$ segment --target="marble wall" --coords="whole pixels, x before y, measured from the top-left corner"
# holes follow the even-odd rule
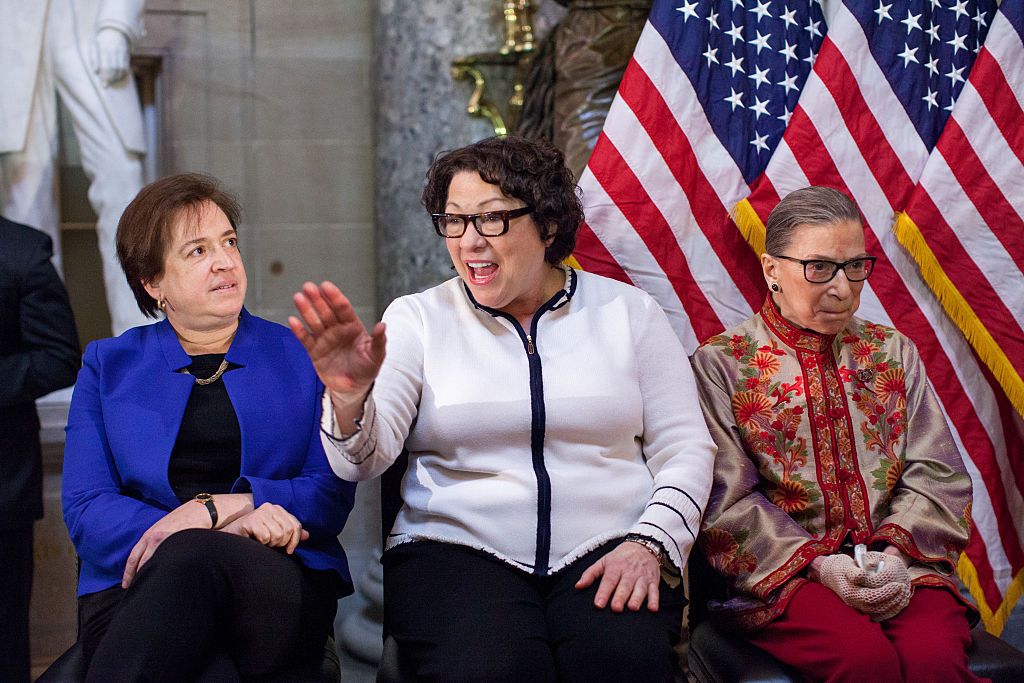
[[[496,0],[421,0],[417,3],[400,0],[380,0],[374,33],[376,61],[375,79],[377,148],[376,185],[376,208],[379,229],[377,243],[377,291],[381,309],[395,297],[434,285],[453,276],[451,263],[441,239],[437,237],[420,202],[426,171],[437,152],[465,145],[494,133],[485,119],[469,117],[464,111],[471,89],[466,82],[454,82],[449,74],[449,65],[455,57],[498,49],[502,36],[501,3]]]
[[[163,57],[160,166],[164,173],[195,169],[216,174],[241,197],[243,208],[242,247],[249,278],[248,307],[254,312],[281,322],[292,312],[291,294],[306,280],[332,279],[347,292],[361,314],[370,319],[375,313],[373,130],[373,0],[219,0],[148,0],[146,10],[147,35],[136,52]]]
[[[255,272],[254,304],[268,317],[281,321],[293,311],[291,297],[303,281],[331,279],[344,290],[365,320],[375,316],[373,87],[371,81],[374,57],[372,43],[373,2],[369,0],[307,0],[283,3],[277,0],[252,0],[249,96],[251,100],[251,133],[246,140],[246,196],[251,225],[258,236],[257,252],[252,261]]]

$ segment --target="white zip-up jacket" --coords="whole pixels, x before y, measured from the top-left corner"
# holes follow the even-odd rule
[[[690,364],[663,311],[647,293],[617,281],[567,268],[566,287],[540,308],[525,331],[513,317],[477,304],[459,277],[424,292],[396,299],[383,315],[388,329],[387,355],[354,434],[344,435],[337,430],[328,391],[324,397],[322,440],[332,468],[343,479],[364,480],[379,475],[407,448],[410,462],[402,483],[403,503],[386,546],[426,539],[472,546],[533,574],[551,574],[609,540],[637,533],[659,543],[676,569],[682,571],[708,499],[716,450],[701,413]]]

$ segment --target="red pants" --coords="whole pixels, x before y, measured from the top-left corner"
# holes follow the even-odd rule
[[[808,680],[840,681],[909,682],[915,683],[963,681],[980,681],[968,670],[966,650],[972,639],[965,614],[967,609],[947,591],[939,588],[917,587],[909,606],[895,617],[879,623],[849,607],[831,590],[818,583],[809,582],[796,591],[781,617],[749,636],[751,641],[780,661],[796,669]]]

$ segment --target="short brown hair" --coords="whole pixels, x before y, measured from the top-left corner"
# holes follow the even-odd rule
[[[799,225],[833,225],[850,220],[863,224],[859,211],[853,201],[846,195],[838,190],[822,186],[810,186],[792,192],[782,199],[771,212],[765,226],[765,251],[770,255],[781,255],[789,245],[794,231]]]
[[[144,187],[123,212],[116,233],[116,248],[119,261],[141,311],[149,317],[157,317],[157,303],[146,291],[143,283],[152,282],[163,273],[165,254],[172,238],[172,227],[184,211],[194,217],[205,201],[211,201],[224,212],[233,227],[237,232],[240,216],[240,207],[236,198],[222,189],[219,181],[211,176],[195,173],[186,173],[171,176],[158,180]]]
[[[543,240],[553,237],[552,244],[545,249],[545,260],[551,264],[558,264],[570,255],[575,247],[576,237],[584,216],[578,188],[561,152],[548,142],[511,135],[488,138],[462,148],[440,153],[427,171],[427,183],[422,194],[422,202],[429,213],[444,213],[451,181],[457,172],[476,170],[484,181],[498,186],[505,195],[522,200],[534,208],[532,216]]]

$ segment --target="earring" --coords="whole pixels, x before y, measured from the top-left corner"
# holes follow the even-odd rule
[[[771,290],[775,292],[779,292],[781,291],[779,285],[776,283],[772,283],[771,286]]]
[[[166,304],[163,298],[157,300],[157,306],[160,311],[164,312],[166,309]]]

